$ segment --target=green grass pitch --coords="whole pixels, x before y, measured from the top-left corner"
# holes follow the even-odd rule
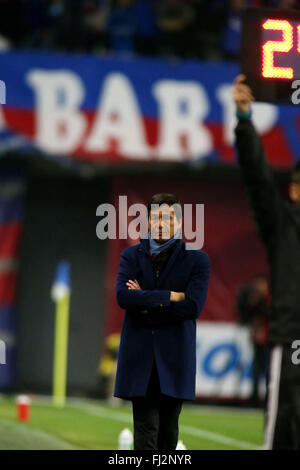
[[[0,401],[0,450],[7,449],[17,450],[22,449],[73,449],[118,450],[118,435],[125,428],[133,429],[131,407],[130,402],[125,402],[119,407],[108,406],[104,401],[68,399],[66,406],[61,409],[53,407],[49,399],[34,398],[31,407],[31,418],[29,423],[21,423],[17,421],[15,400],[3,397]],[[180,416],[180,438],[189,450],[250,449],[257,449],[262,445],[263,435],[263,413],[259,411],[224,409],[198,406],[184,403],[182,412]]]

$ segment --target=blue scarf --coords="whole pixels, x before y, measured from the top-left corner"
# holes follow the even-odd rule
[[[150,232],[148,232],[149,246],[150,255],[153,256],[157,256],[159,253],[168,248],[176,242],[177,240],[182,238],[181,230],[179,229],[178,229],[174,236],[165,242],[163,243],[159,243],[152,238]]]

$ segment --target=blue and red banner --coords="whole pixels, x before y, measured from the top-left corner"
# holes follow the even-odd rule
[[[17,276],[18,268],[19,246],[21,235],[22,223],[24,207],[24,183],[22,175],[9,171],[2,171],[0,177],[0,339],[2,348],[5,349],[5,359],[4,363],[0,361],[0,389],[10,387],[14,384],[15,378],[15,361],[16,319],[15,308]]]
[[[188,61],[168,62],[164,60],[135,58],[125,59],[55,53],[6,52],[0,54],[0,79],[6,84],[6,105],[0,106],[0,153],[12,148],[25,149],[32,148],[49,155],[102,163],[155,162],[187,162],[204,159],[216,163],[235,163],[234,144],[234,132],[235,120],[231,89],[234,78],[240,72],[237,64]],[[262,137],[270,162],[277,167],[290,167],[300,156],[300,109],[296,106],[280,106],[256,102],[253,106],[253,120]]]

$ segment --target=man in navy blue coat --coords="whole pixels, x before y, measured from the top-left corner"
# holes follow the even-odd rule
[[[181,239],[181,204],[174,194],[155,194],[148,206],[148,238],[143,238],[139,244],[125,249],[121,255],[120,266],[116,283],[116,295],[119,306],[126,310],[123,325],[118,360],[115,390],[114,395],[121,398],[132,400],[133,406],[134,436],[134,450],[175,450],[178,438],[178,422],[183,400],[195,400],[196,352],[196,321],[204,306],[207,294],[209,275],[209,258],[204,251],[190,249]]]

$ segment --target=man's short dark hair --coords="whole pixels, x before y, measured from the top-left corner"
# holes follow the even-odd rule
[[[292,170],[291,175],[291,182],[296,183],[300,183],[300,161],[296,163]]]
[[[173,206],[174,204],[174,212],[177,219],[178,220],[180,220],[182,216],[182,210],[181,203],[179,199],[175,194],[169,193],[159,193],[152,196],[151,201],[147,204],[147,208],[148,216],[149,218],[151,211],[151,206],[152,204],[156,204],[160,205],[162,204],[166,204],[169,206]]]

